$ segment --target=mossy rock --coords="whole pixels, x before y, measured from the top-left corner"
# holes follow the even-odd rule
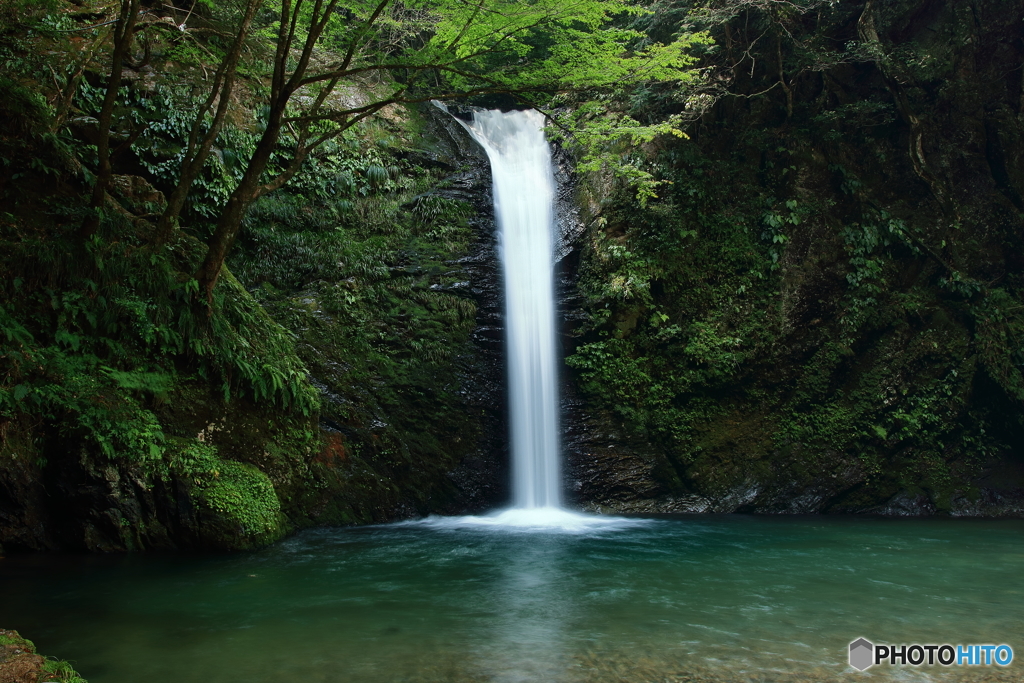
[[[87,683],[68,662],[44,657],[38,654],[32,642],[22,637],[17,631],[0,629],[0,683]]]
[[[201,490],[199,497],[210,509],[222,515],[240,528],[241,534],[247,539],[251,539],[259,544],[260,540],[279,537],[282,533],[280,521],[281,515],[281,506],[269,477],[252,465],[224,460],[217,476]]]
[[[209,536],[216,546],[231,549],[243,549],[262,546],[279,539],[286,531],[280,502],[272,482],[265,473],[253,465],[221,458],[213,445],[197,441],[179,440],[169,462],[170,473],[186,481],[192,498],[199,508],[211,516],[210,523],[204,526],[204,536]]]

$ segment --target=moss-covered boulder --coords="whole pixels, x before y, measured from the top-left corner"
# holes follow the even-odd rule
[[[17,631],[0,629],[0,683],[88,683],[77,674],[68,662],[45,657],[37,653],[34,644],[21,636]]]

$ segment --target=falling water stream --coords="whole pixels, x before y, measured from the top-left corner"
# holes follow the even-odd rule
[[[555,183],[550,146],[544,134],[545,117],[536,111],[508,111],[476,111],[469,123],[456,118],[487,153],[492,171],[494,202],[504,283],[513,507],[484,516],[427,519],[424,523],[433,526],[497,526],[575,530],[607,526],[634,526],[643,522],[575,513],[562,508],[559,431],[558,370],[560,364],[556,345],[553,268]]]
[[[553,273],[553,207],[555,188],[549,145],[543,131],[545,117],[534,111],[491,111],[477,112],[466,128],[487,152],[492,170],[495,212],[500,236],[500,250],[505,284],[507,349],[514,506],[522,509],[561,507],[558,429],[558,412]]]
[[[476,111],[470,123],[457,119],[486,152],[492,169],[495,216],[498,224],[505,297],[510,437],[512,456],[514,510],[531,510],[530,519],[542,519],[548,512],[558,516],[561,506],[561,481],[559,457],[557,380],[553,272],[553,209],[555,190],[550,148],[544,134],[544,117],[536,111],[509,111]]]

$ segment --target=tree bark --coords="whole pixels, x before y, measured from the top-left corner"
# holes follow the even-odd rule
[[[118,91],[121,85],[124,61],[132,42],[139,14],[140,0],[122,0],[117,23],[113,32],[114,44],[112,55],[112,65],[104,100],[98,120],[99,136],[97,144],[98,168],[90,204],[93,211],[83,223],[80,232],[82,238],[87,239],[95,233],[100,224],[100,211],[103,206],[112,175],[110,147],[110,130]]]
[[[779,83],[781,84],[786,97],[786,119],[788,120],[793,116],[794,99],[791,85],[786,81],[784,69],[784,64],[781,49],[782,38],[780,34],[776,39],[778,70]]]
[[[263,0],[249,0],[233,42],[217,71],[208,97],[196,114],[196,119],[191,128],[178,182],[168,198],[167,207],[158,220],[156,230],[156,242],[163,245],[172,235],[193,183],[201,172],[219,133],[223,126],[236,79],[239,60],[255,14],[263,4]],[[205,117],[213,105],[217,100],[217,109],[210,127],[200,141],[201,128]]]
[[[281,6],[277,48],[267,126],[239,184],[231,194],[227,203],[208,242],[208,250],[196,274],[201,290],[205,292],[208,305],[212,304],[214,290],[227,255],[235,241],[249,206],[264,192],[277,188],[293,176],[305,157],[305,137],[309,127],[304,125],[298,137],[296,156],[289,168],[277,179],[266,186],[261,185],[260,180],[269,163],[279,139],[289,101],[299,87],[307,69],[315,46],[339,0],[317,0],[310,18],[311,23],[300,55],[292,73],[288,73],[288,57],[295,39],[302,6],[301,0],[293,6],[290,0],[283,0]],[[369,21],[376,21],[379,11]],[[324,92],[317,102],[322,104]],[[390,0],[382,0],[383,7]]]
[[[249,207],[261,193],[260,179],[270,160],[279,138],[287,99],[274,104],[270,114],[270,119],[253,155],[239,184],[231,194],[227,203],[217,222],[214,232],[208,241],[208,249],[205,257],[196,274],[196,278],[205,294],[208,303],[212,303],[212,294],[225,260],[241,228],[242,222]]]
[[[88,49],[83,50],[73,73],[68,77],[64,88],[57,87],[60,94],[56,104],[53,124],[50,131],[56,133],[62,128],[69,114],[73,101],[88,65],[97,50],[107,38],[99,36],[93,40]]]

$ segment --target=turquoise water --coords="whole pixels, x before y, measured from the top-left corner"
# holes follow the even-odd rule
[[[418,524],[308,531],[261,552],[229,555],[15,556],[0,560],[0,627],[19,629],[45,652],[72,660],[90,683],[245,683],[389,682],[652,681],[1024,680],[1024,522],[985,520],[897,520],[807,517],[701,516],[643,520],[622,528],[536,532],[503,528]],[[875,667],[861,674],[846,666],[847,644],[859,636],[881,643],[1008,643],[1017,654],[1011,667]]]

